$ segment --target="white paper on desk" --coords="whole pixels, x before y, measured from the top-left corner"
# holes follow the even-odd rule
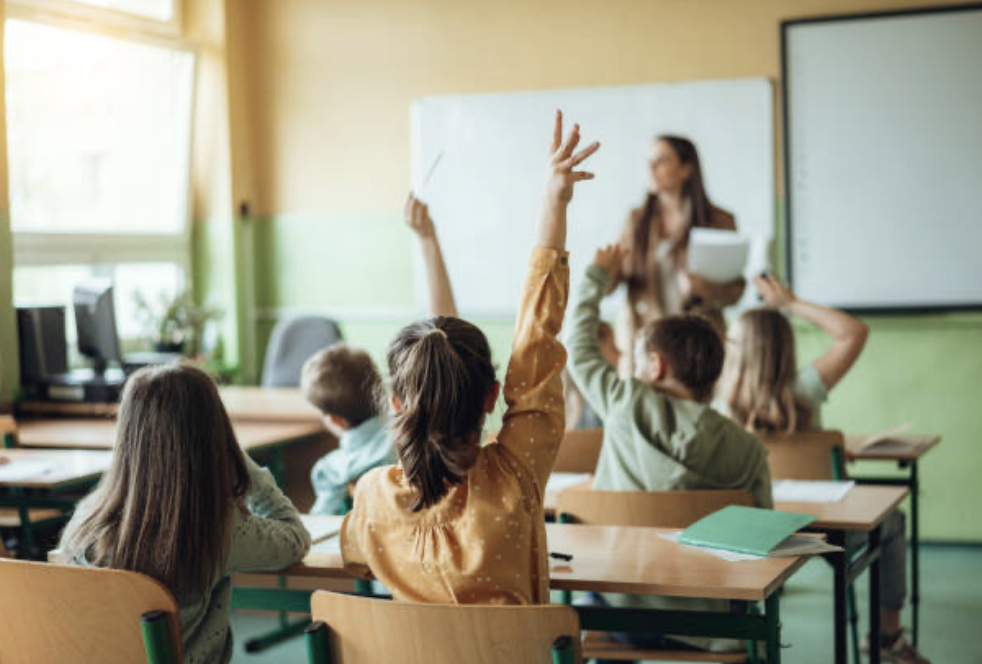
[[[673,532],[659,533],[660,537],[674,542],[682,546],[701,551],[719,558],[732,562],[738,562],[756,560],[765,560],[766,556],[761,556],[736,552],[722,549],[707,547],[689,545],[677,542],[682,532]]]
[[[310,535],[313,543],[324,541],[337,535],[340,531],[341,522],[339,521],[321,519],[307,515],[300,515],[300,519]]]
[[[809,481],[787,480],[775,480],[772,487],[774,502],[803,502],[816,503],[841,502],[856,484],[852,481]]]
[[[693,228],[690,232],[687,254],[687,271],[711,281],[723,283],[732,281],[742,276],[747,262],[750,246],[750,239],[735,232],[716,229]]]
[[[551,474],[547,482],[546,489],[546,493],[555,493],[571,487],[577,486],[589,482],[592,477],[592,473],[578,473],[558,472]]]
[[[53,469],[53,464],[51,463],[32,461],[13,461],[7,464],[0,465],[0,482],[10,482],[30,480],[44,475]]]
[[[341,556],[340,537],[328,537],[330,538],[314,543],[310,550],[311,553],[327,554],[335,554]]]

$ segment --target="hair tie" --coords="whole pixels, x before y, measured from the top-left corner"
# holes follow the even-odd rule
[[[445,331],[441,328],[435,327],[428,334],[428,335],[436,333],[442,336],[445,340],[449,340],[447,335]]]

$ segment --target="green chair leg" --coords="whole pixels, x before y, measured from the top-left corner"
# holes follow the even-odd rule
[[[848,585],[846,598],[847,602],[847,619],[849,622],[851,639],[852,641],[851,646],[853,657],[853,663],[860,664],[860,648],[858,624],[858,609],[856,601],[855,589],[853,585]]]
[[[552,644],[552,660],[553,664],[574,664],[575,658],[575,652],[573,640],[570,636],[561,636]]]
[[[141,616],[142,633],[148,664],[177,664],[166,613],[162,611],[150,611]]]
[[[327,626],[323,621],[315,621],[304,631],[308,664],[330,664],[330,657],[328,649]]]
[[[3,434],[2,447],[5,449],[11,449],[16,446],[16,442],[13,434],[9,432]]]
[[[573,596],[572,591],[566,590],[560,590],[560,602],[565,605],[572,605],[573,601]],[[567,513],[560,513],[557,517],[557,522],[563,524],[568,524],[574,522],[573,518]]]

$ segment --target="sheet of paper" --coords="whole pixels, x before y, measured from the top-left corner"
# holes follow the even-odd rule
[[[35,479],[46,474],[52,470],[54,466],[50,463],[31,461],[14,461],[6,464],[0,465],[0,482],[8,482],[21,481]]]
[[[326,554],[335,554],[339,556],[341,555],[340,542],[340,537],[330,537],[330,538],[314,543],[311,548],[311,553]]]
[[[850,481],[843,481],[839,482],[823,481],[774,480],[772,489],[775,502],[808,502],[821,503],[842,501],[854,486],[856,482]]]
[[[888,443],[894,438],[903,434],[910,429],[912,425],[908,422],[891,429],[874,434],[865,436],[855,435],[848,435],[845,442],[848,450],[852,452],[857,453],[874,446]]]
[[[690,233],[687,253],[688,271],[711,281],[725,283],[741,277],[746,266],[750,247],[750,239],[735,232],[715,229],[693,228]]]
[[[588,473],[573,473],[560,472],[551,474],[547,482],[546,493],[555,493],[571,487],[587,484],[592,478],[592,474]]]
[[[314,517],[311,515],[301,515],[301,520],[304,526],[310,534],[312,542],[316,543],[333,537],[340,532],[341,521],[330,520]]]
[[[704,552],[710,555],[732,562],[737,562],[766,559],[767,557],[735,552],[722,549],[689,545],[678,542],[681,532],[675,532],[669,533],[659,533],[660,537],[677,543],[681,546],[685,546],[692,549]]]

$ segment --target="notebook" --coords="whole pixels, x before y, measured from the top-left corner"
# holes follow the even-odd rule
[[[311,537],[311,541],[315,543],[323,541],[333,537],[339,533],[342,523],[341,519],[330,519],[320,518],[310,515],[300,515],[301,521]]]
[[[788,512],[739,506],[728,506],[701,519],[682,532],[679,538],[680,543],[765,557],[802,555],[840,550],[816,538],[808,537],[793,537],[796,532],[816,520],[817,516]]]
[[[812,502],[816,503],[841,502],[855,485],[855,481],[815,481],[793,480],[774,480],[772,490],[774,502]]]

